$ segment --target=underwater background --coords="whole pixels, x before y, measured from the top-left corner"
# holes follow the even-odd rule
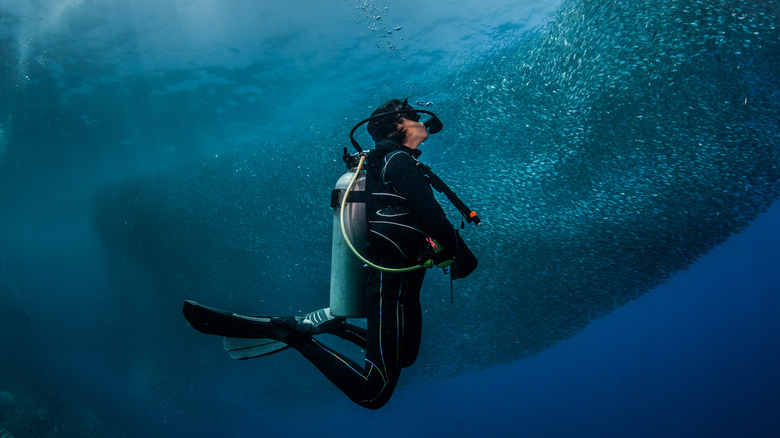
[[[272,2],[241,0],[101,1],[93,0],[0,1],[0,437],[249,436],[493,436],[779,436],[780,427],[780,277],[778,273],[780,166],[780,42],[778,1],[518,0]],[[299,314],[327,305],[330,263],[330,188],[345,170],[341,158],[351,127],[384,101],[397,96],[438,114],[445,128],[425,143],[422,157],[484,220],[480,227],[467,226],[462,233],[481,262],[477,272],[453,285],[439,271],[429,271],[423,291],[424,339],[418,363],[404,372],[392,401],[376,413],[355,406],[294,351],[249,361],[232,361],[218,339],[195,332],[180,314],[184,298],[249,314]],[[442,200],[455,224],[458,212]]]

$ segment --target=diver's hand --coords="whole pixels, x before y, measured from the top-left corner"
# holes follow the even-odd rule
[[[453,279],[458,279],[466,277],[475,270],[478,264],[477,258],[474,255],[469,249],[459,234],[457,236],[458,242],[458,246],[454,256],[452,264],[450,265],[451,275]]]

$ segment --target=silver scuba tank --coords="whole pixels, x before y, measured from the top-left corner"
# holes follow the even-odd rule
[[[351,169],[340,177],[335,186],[338,192],[333,213],[333,231],[330,288],[330,311],[334,316],[354,318],[360,318],[365,317],[363,298],[364,282],[367,272],[363,262],[354,254],[345,241],[342,233],[341,214],[341,202],[346,191],[355,174],[356,169]],[[344,219],[345,230],[355,250],[362,251],[365,246],[367,235],[366,208],[365,202],[347,202],[345,206]],[[365,171],[361,171],[351,192],[349,201],[356,192],[363,192],[365,188]]]

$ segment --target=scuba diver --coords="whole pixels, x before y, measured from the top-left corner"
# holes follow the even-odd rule
[[[358,153],[354,155],[344,154],[351,181],[348,188],[334,191],[332,205],[338,210],[334,233],[334,253],[331,280],[331,306],[302,316],[262,317],[242,315],[202,305],[193,301],[184,301],[183,314],[193,327],[202,333],[224,336],[224,347],[234,359],[245,359],[267,355],[291,348],[305,357],[354,402],[368,409],[378,409],[388,402],[396,386],[401,370],[415,363],[421,343],[422,319],[420,292],[427,268],[438,267],[448,269],[452,279],[464,278],[477,268],[477,261],[434,197],[433,189],[444,193],[460,211],[466,221],[479,224],[479,220],[429,168],[417,160],[421,153],[419,146],[432,134],[442,130],[442,122],[430,111],[414,109],[406,100],[392,99],[380,106],[367,118],[353,128],[350,138]],[[343,275],[357,276],[357,313],[336,311],[334,296],[334,286],[348,281]],[[323,333],[334,335],[353,343],[365,350],[365,361],[362,365],[323,344],[316,336]],[[356,128],[367,123],[368,132],[376,143],[374,150],[364,152],[353,136]],[[349,203],[362,204],[356,222],[350,225],[344,218]],[[352,253],[337,257],[335,248],[342,235]],[[346,317],[366,317],[366,328],[348,323]],[[349,234],[348,227],[360,227],[362,219],[364,240]],[[358,269],[344,271],[340,265],[346,258],[357,263]],[[355,190],[358,175],[363,176],[363,190]],[[422,113],[431,117],[423,123],[420,122]]]

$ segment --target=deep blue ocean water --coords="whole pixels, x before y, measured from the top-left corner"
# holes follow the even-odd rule
[[[438,436],[651,437],[780,436],[780,307],[778,178],[780,174],[777,1],[746,2],[656,1],[390,1],[288,2],[283,5],[246,0],[108,1],[74,0],[0,0],[0,360],[0,392],[0,427],[17,437],[208,436]],[[485,225],[463,231],[482,263],[475,275],[456,284],[451,305],[447,278],[430,273],[423,291],[426,315],[423,351],[387,406],[374,413],[357,408],[291,351],[258,361],[231,361],[216,340],[193,332],[180,315],[181,299],[192,298],[237,310],[299,312],[321,305],[328,280],[330,221],[326,195],[343,169],[339,159],[350,127],[387,98],[401,96],[438,113],[446,129],[426,142],[423,157],[484,217]]]
[[[262,413],[228,425],[195,422],[194,429],[183,425],[167,425],[164,418],[156,419],[172,432],[205,428],[235,436],[256,436],[262,428],[278,434],[321,433],[330,436],[360,437],[369,434],[376,437],[479,436],[577,437],[631,436],[642,437],[735,437],[740,436],[773,437],[780,431],[780,377],[776,371],[780,365],[780,319],[776,318],[780,303],[780,278],[775,257],[780,246],[780,210],[776,205],[744,232],[736,236],[652,292],[597,321],[573,337],[534,357],[450,379],[399,389],[390,404],[376,413],[346,408],[342,412],[312,413],[295,410],[269,424],[260,420]]]

